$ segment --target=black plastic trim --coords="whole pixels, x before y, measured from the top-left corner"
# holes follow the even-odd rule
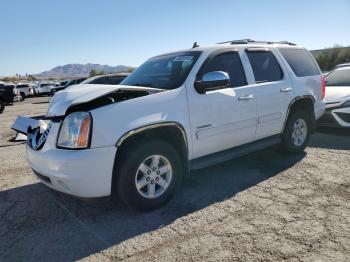
[[[243,156],[258,150],[277,144],[281,141],[280,134],[265,138],[245,144],[241,145],[225,150],[191,160],[190,163],[190,169],[192,170],[201,169],[210,166],[216,165],[223,162],[239,157]]]

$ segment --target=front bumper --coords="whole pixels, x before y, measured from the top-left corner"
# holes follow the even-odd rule
[[[114,145],[110,146],[98,147],[80,150],[60,149],[56,148],[56,142],[61,122],[52,120],[48,125],[45,121],[37,119],[45,119],[42,115],[34,118],[18,117],[12,127],[15,130],[26,135],[30,132],[27,142],[26,150],[27,160],[30,166],[41,182],[55,190],[76,196],[86,198],[103,197],[111,194],[113,168],[117,149]],[[33,135],[29,129],[40,126],[41,134],[45,133],[49,125],[51,127],[47,133],[47,139],[41,146],[33,147]],[[36,143],[41,139],[35,138]]]
[[[27,153],[27,160],[30,166],[41,182],[50,187],[58,191],[72,195],[85,198],[90,198],[107,196],[111,194],[112,178],[113,169],[116,152],[116,146],[96,148],[82,150],[66,150],[53,148],[48,150],[45,144],[43,149],[38,151],[34,150],[27,145],[26,149]]]
[[[319,126],[338,127],[350,128],[350,107],[346,107],[342,108],[327,108],[325,112],[322,116],[317,122],[318,127]]]

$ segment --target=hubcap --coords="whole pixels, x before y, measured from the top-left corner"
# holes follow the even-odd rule
[[[294,145],[299,147],[300,146],[304,144],[307,134],[307,125],[304,119],[298,119],[294,124],[293,128],[292,137],[292,141]]]
[[[156,198],[162,195],[167,189],[170,184],[172,177],[173,172],[172,167],[168,159],[163,156],[159,155],[152,155],[144,160],[139,166],[136,172],[135,181],[136,188],[139,194],[146,198]]]

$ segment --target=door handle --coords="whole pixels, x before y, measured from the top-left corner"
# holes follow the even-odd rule
[[[291,92],[293,89],[290,87],[286,87],[288,88],[284,88],[280,89],[280,92]]]
[[[241,101],[248,101],[254,98],[254,95],[250,95],[252,94],[248,95],[245,95],[238,97],[238,100]]]

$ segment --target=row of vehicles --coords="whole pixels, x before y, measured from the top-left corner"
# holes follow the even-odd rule
[[[55,94],[51,100],[47,115],[33,118],[19,117],[13,125],[14,130],[27,134],[27,160],[34,173],[42,183],[58,191],[83,198],[103,197],[112,195],[127,205],[137,209],[146,210],[156,208],[166,203],[190,171],[213,165],[276,144],[289,154],[298,154],[304,150],[318,121],[330,106],[330,114],[350,124],[349,119],[341,115],[349,111],[350,96],[346,86],[349,79],[349,67],[338,68],[324,77],[312,55],[304,48],[289,42],[275,42],[255,41],[247,39],[230,41],[206,47],[195,45],[189,49],[164,54],[149,59],[118,85],[99,82],[97,78],[67,88]],[[337,94],[328,103],[326,84]]]
[[[125,78],[130,74],[128,73],[118,73],[114,74],[100,75],[88,78],[80,78],[64,81],[58,83],[50,82],[21,83],[13,84],[15,83],[0,82],[0,114],[4,111],[6,105],[10,105],[14,102],[23,101],[25,98],[30,97],[47,95],[52,96],[57,92],[72,87],[81,83],[86,85],[91,84],[117,85]]]

